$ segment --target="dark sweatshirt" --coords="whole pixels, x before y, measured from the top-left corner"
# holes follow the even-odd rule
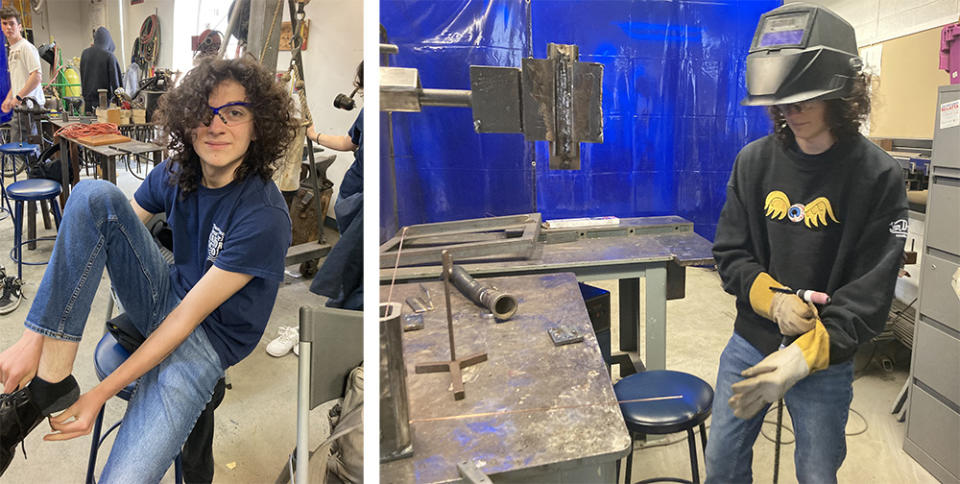
[[[105,27],[99,27],[94,34],[94,45],[86,49],[82,52],[80,65],[81,89],[87,112],[91,113],[99,106],[98,89],[108,89],[108,99],[112,98],[114,90],[120,86],[120,65],[113,53],[115,46],[110,34]]]
[[[841,141],[820,155],[805,155],[794,146],[787,149],[772,135],[748,144],[737,156],[727,189],[727,199],[720,216],[713,251],[725,291],[737,296],[735,330],[766,356],[778,349],[781,339],[777,325],[763,314],[772,296],[768,286],[777,282],[792,288],[823,291],[832,296],[831,304],[819,308],[821,322],[829,337],[829,364],[850,360],[859,346],[883,330],[892,299],[906,234],[907,202],[901,168],[888,154],[860,135]]]

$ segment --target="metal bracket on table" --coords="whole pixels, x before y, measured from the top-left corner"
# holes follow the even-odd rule
[[[492,484],[492,482],[488,476],[478,469],[475,463],[468,461],[462,461],[457,464],[457,468],[460,476],[464,479],[462,482],[472,484]]]
[[[575,328],[571,328],[566,326],[560,325],[561,326],[552,327],[547,330],[548,333],[555,346],[559,346],[581,342],[584,340],[583,334],[579,333]]]
[[[380,67],[381,91],[381,111],[420,112],[423,106],[472,107],[475,131],[479,133],[523,133],[528,141],[550,141],[550,169],[580,169],[580,142],[602,143],[603,139],[602,90],[603,64],[579,62],[578,46],[549,43],[547,59],[526,58],[522,60],[522,68],[489,66],[470,66],[471,90],[441,89],[423,89],[418,72],[415,68]]]
[[[397,252],[400,251],[399,266],[441,262],[441,251],[446,250],[459,261],[495,256],[499,258],[528,258],[534,251],[540,228],[541,217],[539,213],[476,219],[408,226],[403,237],[403,246],[401,251],[400,244],[403,229],[380,247],[380,268],[393,267],[397,262]]]

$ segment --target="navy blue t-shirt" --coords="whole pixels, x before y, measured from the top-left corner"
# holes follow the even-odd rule
[[[181,199],[179,186],[170,184],[167,159],[153,169],[135,193],[135,200],[140,207],[151,213],[165,212],[172,230],[175,261],[170,270],[171,284],[176,293],[181,299],[214,264],[222,270],[253,275],[253,279],[208,316],[201,324],[218,355],[224,368],[234,365],[248,355],[257,345],[266,327],[284,272],[285,254],[291,242],[291,222],[285,202],[274,182],[253,176],[213,190],[199,185],[197,190]]]
[[[339,196],[341,200],[357,193],[362,193],[363,188],[363,111],[362,109],[347,134],[351,139],[352,143],[358,147],[354,154],[355,160],[348,169],[343,178],[340,185]]]

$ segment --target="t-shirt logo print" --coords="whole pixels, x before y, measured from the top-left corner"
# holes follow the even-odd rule
[[[208,238],[208,253],[207,260],[211,261],[215,261],[219,253],[223,247],[224,232],[215,224],[213,224]]]
[[[825,197],[819,197],[806,204],[797,203],[792,204],[784,192],[775,189],[767,195],[764,207],[767,216],[774,220],[781,220],[786,217],[792,222],[797,223],[802,221],[808,228],[815,228],[826,227],[831,219],[835,223],[840,223],[835,216],[830,201]]]
[[[907,238],[909,227],[909,223],[907,219],[899,219],[890,223],[889,229],[890,233],[897,237],[902,238]]]

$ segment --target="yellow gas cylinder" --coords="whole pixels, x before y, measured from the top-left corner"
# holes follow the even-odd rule
[[[62,72],[67,83],[72,84],[77,84],[77,86],[69,86],[65,87],[64,96],[67,97],[79,97],[82,95],[80,85],[80,77],[76,70],[72,67],[66,67]]]

